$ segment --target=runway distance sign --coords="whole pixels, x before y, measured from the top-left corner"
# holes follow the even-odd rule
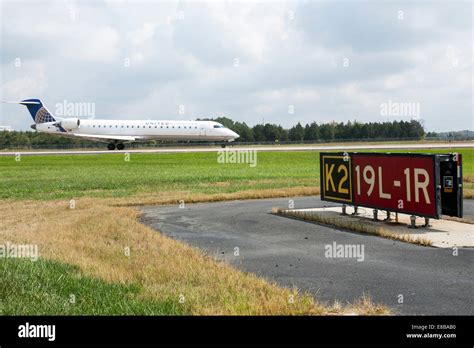
[[[396,154],[366,154],[359,153],[351,155],[354,176],[354,205],[362,206],[428,217],[439,217],[440,211],[439,171],[435,167],[440,164],[438,158],[434,155]]]
[[[321,187],[322,185],[321,194],[323,200],[352,204],[353,201],[352,188],[352,172],[350,155],[344,154],[339,154],[329,153],[320,155],[320,169]]]
[[[406,154],[362,153],[320,153],[321,199],[334,202],[416,215],[421,216],[438,218],[441,214],[439,159],[438,155]]]

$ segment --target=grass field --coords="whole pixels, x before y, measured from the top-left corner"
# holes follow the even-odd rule
[[[386,307],[374,304],[365,296],[351,304],[319,303],[309,295],[293,289],[281,288],[252,274],[239,271],[224,263],[216,261],[199,250],[162,235],[138,222],[139,213],[131,207],[111,207],[96,199],[80,199],[73,210],[63,201],[30,201],[0,202],[2,217],[0,228],[0,243],[29,244],[38,246],[39,261],[0,258],[0,271],[3,278],[0,287],[0,307],[5,314],[121,314],[137,314],[250,315],[339,314],[343,313],[376,314],[385,314],[389,312]],[[72,293],[76,299],[75,305],[66,303]],[[116,302],[110,309],[105,308],[111,301]],[[103,292],[111,291],[108,298]]]
[[[252,167],[247,164],[218,164],[216,153],[152,154],[131,154],[128,162],[123,154],[59,156],[24,156],[18,162],[12,157],[0,157],[0,199],[38,199],[42,200],[61,199],[68,199],[80,197],[105,197],[160,196],[174,194],[211,194],[234,193],[246,190],[278,190],[292,188],[308,189],[309,194],[319,187],[319,152],[262,152],[258,154],[256,167]],[[465,187],[468,191],[474,187],[474,149],[452,149],[463,154]],[[447,151],[438,150],[431,153],[442,153]]]
[[[6,259],[0,262],[0,272],[2,279],[0,286],[0,296],[2,303],[0,314],[8,315],[113,315],[119,313],[134,315],[183,315],[185,307],[179,305],[179,301],[162,301],[140,298],[141,286],[135,283],[128,284],[110,283],[81,274],[79,267],[53,261],[41,260],[33,262],[23,259]]]
[[[40,257],[38,261],[0,258],[0,314],[151,314],[162,315],[201,314],[340,314],[344,313],[377,314],[391,313],[387,307],[372,303],[367,296],[353,303],[320,303],[311,296],[294,289],[281,288],[254,275],[241,272],[204,254],[200,251],[156,232],[138,222],[139,213],[130,206],[144,204],[177,203],[181,198],[186,202],[317,194],[319,190],[319,152],[260,152],[256,168],[245,164],[218,164],[216,153],[172,154],[132,154],[127,162],[121,154],[95,155],[23,157],[17,162],[14,157],[0,157],[0,243],[34,244],[38,246]],[[472,191],[474,180],[474,150],[458,150],[464,155],[465,192]],[[75,198],[75,206],[71,209],[69,200]],[[76,300],[73,304],[69,301],[72,294]]]

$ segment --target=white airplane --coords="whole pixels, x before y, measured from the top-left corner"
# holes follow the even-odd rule
[[[37,131],[64,136],[79,138],[108,143],[107,148],[111,150],[123,150],[125,142],[133,142],[153,140],[184,141],[223,141],[230,142],[235,140],[239,135],[221,124],[213,121],[187,121],[165,120],[119,120],[97,119],[62,118],[54,116],[42,103],[39,99],[29,99],[18,102],[6,102],[10,103],[19,103],[27,107],[35,123],[30,127]]]

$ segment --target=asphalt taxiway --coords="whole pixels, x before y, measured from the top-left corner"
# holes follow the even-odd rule
[[[330,302],[336,300],[353,302],[364,294],[369,294],[373,300],[391,307],[397,314],[436,314],[443,315],[474,314],[474,248],[460,248],[456,257],[451,249],[442,249],[420,246],[373,236],[356,233],[270,214],[272,207],[288,208],[290,198],[273,199],[236,201],[185,205],[184,209],[174,206],[150,206],[141,208],[143,212],[142,222],[166,235],[197,247],[219,260],[223,260],[242,270],[254,273],[285,286],[296,286],[300,289],[312,293],[317,299]],[[362,261],[355,258],[326,257],[326,246],[335,244],[364,246],[364,257]],[[295,208],[321,207],[331,205],[321,201],[318,196],[292,198]],[[474,200],[465,200],[466,218],[474,219]],[[466,229],[474,226],[466,224]]]

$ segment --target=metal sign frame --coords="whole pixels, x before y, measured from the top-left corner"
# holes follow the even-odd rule
[[[321,200],[350,205],[400,213],[419,216],[429,218],[434,218],[439,219],[441,215],[441,196],[440,173],[440,155],[432,154],[380,153],[366,152],[358,153],[336,152],[320,152],[320,178]],[[433,178],[434,198],[434,206],[432,214],[413,211],[405,209],[398,209],[382,207],[377,205],[358,202],[354,192],[356,183],[352,182],[355,180],[353,171],[354,161],[357,156],[366,156],[389,157],[394,159],[398,158],[417,157],[427,158],[431,159],[433,163],[432,172]],[[327,183],[326,172],[327,174],[326,161],[328,158],[347,159],[344,163],[349,163],[349,174],[351,181],[349,189],[350,193],[350,199],[343,199],[335,197],[331,192],[329,196],[326,189]]]

